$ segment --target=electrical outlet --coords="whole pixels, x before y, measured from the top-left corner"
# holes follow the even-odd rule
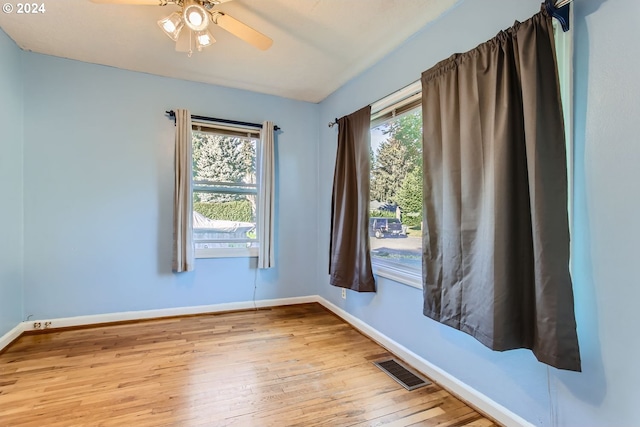
[[[343,288],[342,287],[341,294],[342,299],[346,299],[346,290],[347,289]]]
[[[41,326],[41,322],[34,322],[33,327],[35,329],[40,329],[42,325]]]
[[[49,322],[45,322],[44,325],[44,329],[47,329],[51,327],[51,322],[47,321]]]

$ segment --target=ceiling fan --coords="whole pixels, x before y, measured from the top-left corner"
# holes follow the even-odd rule
[[[178,5],[181,9],[158,21],[160,27],[169,38],[176,42],[176,50],[180,52],[188,52],[190,57],[194,47],[199,51],[215,42],[214,38],[209,29],[211,24],[217,25],[239,38],[261,50],[266,50],[274,43],[270,38],[223,12],[213,9],[218,5],[232,0],[90,0],[95,3],[103,3],[129,5],[165,6],[169,4]]]

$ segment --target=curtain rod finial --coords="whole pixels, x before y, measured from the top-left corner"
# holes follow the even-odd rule
[[[174,110],[168,110],[170,111],[166,111],[165,113],[168,117],[174,121],[174,127],[176,124],[176,115]]]
[[[563,3],[557,2],[553,0],[545,0],[544,4],[548,14],[553,18],[556,18],[560,23],[564,32],[568,32],[570,28],[569,17],[569,12],[571,0]],[[555,3],[562,4],[562,6],[557,7]]]

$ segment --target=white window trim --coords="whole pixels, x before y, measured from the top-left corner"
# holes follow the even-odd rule
[[[399,283],[419,289],[423,289],[422,276],[421,272],[419,273],[405,269],[402,269],[386,265],[372,258],[372,264],[373,274],[377,276],[393,280]]]
[[[559,21],[554,18],[553,22],[557,63],[559,79],[561,83],[560,88],[561,97],[564,116],[566,148],[567,164],[568,206],[569,228],[571,234],[573,227],[573,203],[574,181],[573,177],[574,159],[573,122],[574,118],[573,105],[573,46],[574,32],[573,28],[575,24],[573,17],[573,9],[574,5],[570,5],[569,18],[570,27],[569,31],[564,32]]]
[[[421,94],[422,89],[421,86],[421,80],[418,80],[414,82],[391,94],[390,94],[371,104],[371,112],[372,116],[375,115],[392,106],[411,97],[416,94]]]
[[[251,248],[200,248],[195,250],[195,259],[218,258],[258,258],[258,247],[253,247]]]

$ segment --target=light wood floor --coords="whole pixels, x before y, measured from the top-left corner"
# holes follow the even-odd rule
[[[371,363],[389,357],[388,352],[318,304],[305,304],[251,311],[165,319],[23,336],[0,355],[0,427],[125,426],[129,427],[160,426],[380,426],[462,426],[489,427],[495,425],[436,385],[408,392]]]

